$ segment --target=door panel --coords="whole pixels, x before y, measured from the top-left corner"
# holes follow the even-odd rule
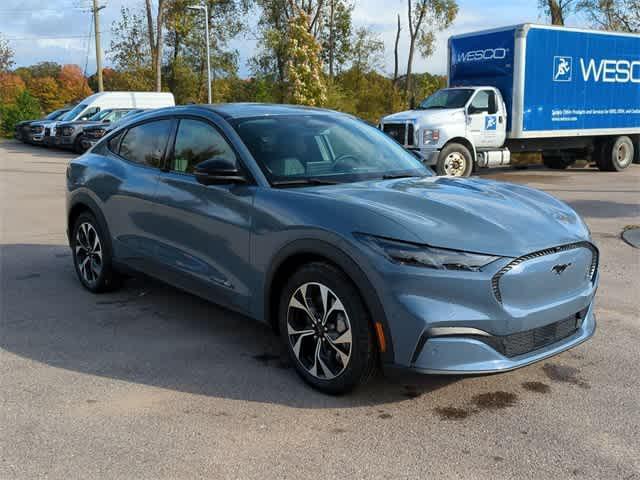
[[[251,280],[255,276],[248,257],[252,223],[253,200],[255,187],[246,185],[214,185],[206,186],[199,183],[191,173],[195,165],[203,161],[218,157],[228,157],[236,160],[235,152],[216,128],[202,120],[182,119],[177,129],[174,147],[170,156],[171,171],[161,173],[156,198],[158,213],[163,219],[158,225],[157,236],[162,239],[157,248],[157,260],[166,266],[165,280],[235,309],[248,310]]]
[[[503,145],[506,133],[506,120],[498,105],[498,99],[494,91],[490,90],[481,90],[476,93],[468,108],[468,121],[470,133],[476,147],[485,148],[493,147],[497,148]]]

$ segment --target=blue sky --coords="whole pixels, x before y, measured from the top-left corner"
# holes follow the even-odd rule
[[[15,52],[15,59],[18,66],[28,65],[45,60],[77,64],[90,73],[95,72],[95,52],[93,39],[87,38],[91,30],[91,17],[88,8],[92,0],[1,0],[0,5],[0,33],[9,40]],[[538,0],[459,0],[460,11],[454,26],[438,35],[438,47],[433,57],[427,59],[417,58],[414,70],[418,72],[444,73],[446,68],[446,38],[453,34],[526,22],[540,22],[544,20],[537,9]],[[355,0],[354,22],[356,26],[367,25],[382,37],[385,44],[386,71],[391,72],[393,68],[393,46],[396,24],[396,14],[400,12],[404,27],[400,51],[402,70],[406,67],[407,34],[406,21],[406,0]],[[121,6],[143,6],[143,0],[100,0],[100,4],[106,7],[100,12],[103,35],[102,44],[104,50],[110,44],[110,24],[118,17]],[[239,38],[232,44],[240,53],[240,75],[247,76],[246,60],[253,54],[255,43],[248,38]]]

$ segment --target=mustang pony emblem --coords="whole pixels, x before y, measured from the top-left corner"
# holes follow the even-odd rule
[[[557,275],[561,275],[564,271],[572,265],[572,263],[567,263],[569,264],[559,264],[552,267],[552,271],[556,273]]]

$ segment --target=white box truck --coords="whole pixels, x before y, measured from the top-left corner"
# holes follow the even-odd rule
[[[556,169],[565,169],[579,158],[591,158],[601,170],[619,171],[640,160],[640,35],[525,24],[451,37],[449,41],[449,86],[426,99],[415,109],[390,115],[382,119],[380,127],[407,148],[419,154],[426,164],[434,166],[439,174],[469,176],[474,166],[485,167],[510,165],[512,152],[541,152],[545,166]]]

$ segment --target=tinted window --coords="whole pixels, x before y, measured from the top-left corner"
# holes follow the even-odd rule
[[[108,147],[112,152],[117,154],[118,152],[119,147],[119,143],[122,137],[122,133],[116,135],[108,140]]]
[[[87,120],[98,113],[101,109],[98,107],[94,107],[90,108],[79,117],[79,120]]]
[[[470,113],[474,113],[485,112],[492,114],[496,113],[495,92],[487,90],[484,90],[477,93],[470,106]]]
[[[125,135],[120,145],[119,155],[130,161],[140,164],[159,168],[161,163],[167,141],[170,134],[171,120],[161,120],[142,124],[131,128]]]
[[[473,89],[445,89],[438,91],[423,101],[418,107],[418,109],[436,109],[461,108],[465,106],[473,93]]]
[[[172,166],[173,171],[190,173],[198,163],[215,158],[224,158],[233,161],[237,159],[231,147],[220,133],[211,125],[201,121],[189,119],[185,119],[180,121],[176,136]]]

